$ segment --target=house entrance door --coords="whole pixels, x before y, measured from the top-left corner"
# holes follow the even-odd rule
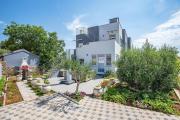
[[[98,55],[98,74],[104,74],[105,70],[104,65],[105,67],[105,55]]]

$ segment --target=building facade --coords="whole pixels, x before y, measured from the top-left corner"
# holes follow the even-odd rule
[[[112,71],[116,71],[116,68],[113,63],[114,62],[120,57],[121,50],[124,49],[129,49],[131,46],[131,41],[130,37],[127,36],[125,29],[122,29],[122,27],[119,21],[119,18],[112,18],[114,19],[110,19],[108,24],[97,26],[90,27],[86,29],[87,28],[79,28],[77,29],[76,42],[76,59],[80,61],[81,63],[90,64],[91,64],[92,68],[95,70],[97,74],[104,74],[106,71],[110,70]]]

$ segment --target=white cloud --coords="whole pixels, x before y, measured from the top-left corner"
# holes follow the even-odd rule
[[[82,15],[75,17],[74,20],[66,24],[66,28],[74,34],[76,33],[76,29],[80,27],[87,27],[87,24],[81,21],[82,19],[85,15]]]
[[[157,26],[154,30],[154,32],[149,33],[142,36],[138,39],[133,42],[133,45],[137,47],[143,46],[141,45],[144,43],[147,38],[149,42],[154,45],[158,47],[163,46],[161,45],[165,44],[177,47],[180,51],[180,10],[176,12],[177,13],[172,14],[170,18],[165,22]]]

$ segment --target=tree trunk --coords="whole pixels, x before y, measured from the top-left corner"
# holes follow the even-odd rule
[[[79,83],[78,78],[76,73],[75,76],[75,80],[77,85],[76,86],[75,94],[79,93],[78,92],[79,87]]]
[[[78,92],[79,86],[79,82],[76,78],[76,84],[77,82],[75,94],[79,93]]]

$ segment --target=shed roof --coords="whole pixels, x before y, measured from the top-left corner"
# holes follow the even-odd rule
[[[25,52],[29,54],[35,55],[35,56],[39,57],[39,56],[32,53],[24,49],[18,49],[20,50],[16,50],[2,55],[1,57],[4,56],[6,56],[14,54],[21,52]]]

